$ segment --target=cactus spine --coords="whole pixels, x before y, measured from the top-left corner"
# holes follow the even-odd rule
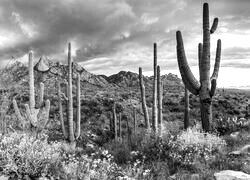
[[[184,83],[188,90],[195,95],[199,95],[200,99],[200,106],[202,126],[203,130],[208,131],[210,130],[210,122],[212,119],[212,98],[215,93],[219,68],[221,52],[221,42],[220,38],[217,42],[217,46],[215,63],[213,75],[210,77],[210,34],[214,33],[217,27],[218,23],[218,18],[215,18],[213,22],[212,28],[210,30],[209,21],[209,8],[208,3],[204,3],[203,8],[203,44],[199,43],[199,61],[200,81],[197,81],[190,69],[187,62],[185,54],[181,32],[179,31],[176,32],[177,46],[177,57],[179,69]]]
[[[72,66],[71,49],[71,45],[69,42],[68,47],[68,77],[67,90],[66,95],[61,92],[60,83],[59,81],[58,84],[58,95],[59,101],[58,99],[59,106],[59,110],[61,125],[63,133],[66,138],[74,148],[75,144],[75,141],[79,138],[80,134],[80,129],[81,111],[80,112],[81,105],[80,107],[81,103],[80,95],[81,97],[80,86],[80,74],[77,74],[77,90],[76,94],[77,102],[77,106],[76,125],[74,130],[73,111],[73,95],[72,91],[73,87],[72,82]],[[67,102],[67,115],[68,129],[66,130],[63,117],[63,112],[61,96],[65,97],[64,98]]]
[[[42,108],[44,100],[44,84],[42,83],[40,83],[40,90],[39,101],[36,107],[35,99],[34,80],[33,60],[33,55],[32,51],[30,51],[28,56],[29,60],[28,62],[29,80],[29,105],[27,104],[23,105],[25,106],[25,113],[27,118],[31,126],[40,129],[38,130],[43,130],[45,127],[49,119],[50,103],[49,99],[45,101],[45,113],[44,120],[42,123],[37,121],[39,120],[38,114],[39,112]],[[24,126],[21,128],[25,128],[25,123],[24,119],[21,114],[16,101],[15,99],[12,100],[15,113],[18,119],[22,124]]]
[[[162,121],[162,98],[163,88],[160,76],[160,66],[157,66],[157,101],[158,117],[158,132],[161,137]]]
[[[157,45],[158,44],[154,43],[154,58],[153,67],[154,71],[153,88],[153,100],[152,117],[152,126],[153,132],[154,130],[157,134],[157,122],[158,124],[157,119]]]
[[[184,120],[184,129],[187,129],[189,126],[189,93],[187,88],[185,86],[185,105]]]
[[[152,129],[150,128],[149,115],[146,102],[145,92],[145,88],[143,80],[142,69],[143,68],[139,67],[139,81],[141,94],[142,108],[144,116],[145,124],[146,129]]]

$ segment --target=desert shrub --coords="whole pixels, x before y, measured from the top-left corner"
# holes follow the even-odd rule
[[[194,165],[197,161],[200,162],[205,163],[212,158],[219,152],[222,151],[226,144],[225,141],[216,135],[202,132],[198,130],[194,127],[180,133],[176,138],[176,140],[171,142],[172,143],[171,147],[172,147],[170,155],[174,160],[182,164],[183,165],[188,165],[186,166]]]
[[[236,131],[244,129],[246,130],[250,129],[250,124],[245,118],[229,117],[220,117],[215,119],[214,118],[212,125],[213,130],[220,134],[220,135],[224,135],[229,134]]]
[[[216,153],[215,158],[211,159],[207,162],[207,167],[211,169],[222,170],[226,170],[228,169],[238,171],[242,171],[243,165],[244,165],[244,161],[241,158],[228,155],[225,153],[221,152],[217,154]]]
[[[56,176],[59,172],[60,162],[61,144],[56,142],[48,144],[47,140],[47,136],[44,136],[38,139],[37,139],[32,136],[26,134],[20,133],[12,133],[1,137],[0,144],[0,161],[2,169],[5,174],[15,174],[19,176],[29,175],[30,177],[49,176]]]
[[[117,142],[113,141],[107,145],[106,146],[106,147],[112,155],[114,158],[114,160],[117,164],[122,165],[126,164],[127,163],[131,160],[130,151],[128,145],[128,143],[124,141],[125,142]]]
[[[44,177],[64,179],[78,178],[79,179],[89,178],[93,180],[106,179],[114,179],[119,176],[127,173],[116,164],[112,155],[106,150],[96,149],[96,152],[89,155],[85,154],[83,150],[79,151],[67,151],[66,144],[55,142],[48,143],[46,135],[36,138],[34,136],[27,134],[14,132],[16,133],[6,134],[5,136],[1,136],[0,141],[0,165],[2,173],[17,178],[23,178],[27,176],[31,178]]]
[[[86,155],[82,155],[78,157],[77,157],[73,154],[63,154],[63,161],[62,166],[64,174],[65,175],[60,177],[64,179],[69,179],[73,178],[82,179],[88,178],[93,180],[97,180],[101,179],[105,180],[109,179],[113,179],[118,176],[119,176],[119,167],[113,162],[113,158],[105,149],[101,152],[94,153],[90,156]],[[98,156],[103,158],[97,158]]]

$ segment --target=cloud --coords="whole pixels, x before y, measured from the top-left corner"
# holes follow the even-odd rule
[[[74,52],[75,60],[82,63],[91,72],[111,74],[125,69],[137,72],[140,65],[147,72],[152,71],[153,57],[153,43],[157,41],[158,47],[158,62],[162,66],[162,70],[170,70],[177,69],[175,31],[181,29],[183,37],[186,53],[190,66],[196,67],[198,63],[197,58],[197,44],[202,41],[202,2],[197,0],[95,0],[10,0],[0,0],[0,23],[1,27],[0,34],[0,61],[13,57],[22,57],[27,53],[29,49],[33,49],[37,57],[43,55],[51,57],[56,60],[66,60],[66,55],[67,43],[71,40]],[[219,17],[219,26],[217,32],[211,36],[211,63],[213,65],[216,47],[216,39],[222,38],[222,66],[229,67],[237,66],[240,67],[248,67],[243,60],[249,59],[250,37],[250,14],[248,9],[250,1],[246,0],[219,0],[221,1],[208,0],[210,7],[210,18]]]

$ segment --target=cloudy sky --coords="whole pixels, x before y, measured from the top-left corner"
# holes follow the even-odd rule
[[[66,61],[66,55],[67,43],[71,42],[74,56],[74,60],[79,62],[90,72],[109,75],[124,70],[137,71],[140,65],[146,75],[152,75],[153,44],[155,41],[158,45],[158,61],[164,74],[171,72],[179,75],[176,57],[176,47],[175,32],[180,29],[183,34],[187,58],[192,69],[198,79],[197,54],[197,49],[198,43],[202,41],[202,6],[203,2],[199,0],[0,0],[0,60],[2,65],[6,64],[13,56],[16,59],[23,60],[28,59],[26,55],[29,49],[33,50],[37,59],[43,55],[55,60]],[[222,57],[218,83],[219,87],[244,86],[250,86],[250,0],[208,0],[210,7],[210,20],[215,17],[219,17],[219,25],[216,33],[211,36],[211,66],[213,67],[216,45],[216,41],[219,37],[222,41]]]

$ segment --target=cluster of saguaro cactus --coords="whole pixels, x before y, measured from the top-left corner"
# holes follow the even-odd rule
[[[75,141],[79,138],[81,131],[80,123],[81,119],[81,103],[80,78],[80,74],[77,75],[76,95],[77,103],[77,107],[76,118],[75,127],[74,129],[73,102],[73,95],[72,91],[73,87],[72,82],[72,64],[71,49],[71,45],[69,42],[68,47],[68,74],[67,91],[65,96],[65,94],[61,92],[60,82],[58,82],[58,93],[59,113],[62,130],[65,137],[70,143],[73,147],[75,145]],[[67,120],[68,128],[65,127],[63,113],[62,101],[62,97],[66,100],[67,104]]]
[[[29,74],[29,105],[27,104],[23,105],[25,106],[25,116],[28,120],[30,126],[42,131],[45,127],[49,119],[50,103],[49,99],[45,101],[45,114],[42,118],[44,119],[40,121],[37,120],[40,119],[39,114],[40,110],[43,108],[44,104],[44,84],[40,82],[40,89],[39,100],[37,104],[35,101],[35,94],[34,79],[33,60],[33,54],[31,50],[29,53],[29,60],[28,64]],[[22,124],[22,128],[26,128],[23,126],[27,126],[24,124],[27,124],[24,117],[22,116],[15,99],[13,99],[13,105],[15,113],[18,119]]]
[[[163,86],[160,77],[160,66],[157,65],[157,45],[158,44],[154,43],[154,60],[153,67],[154,71],[153,84],[153,99],[152,118],[152,128],[154,132],[161,134],[162,118],[162,100]],[[144,115],[146,128],[150,129],[150,125],[147,107],[146,104],[145,91],[145,87],[143,81],[142,70],[140,66],[139,71],[139,81],[141,93],[142,107]]]
[[[184,99],[185,103],[184,118],[184,129],[187,129],[189,126],[189,108],[190,110],[189,105],[189,93],[187,88],[185,86],[185,98]]]
[[[176,32],[177,46],[177,56],[179,69],[184,83],[188,90],[195,95],[199,95],[200,99],[200,106],[202,126],[203,130],[208,131],[210,130],[210,122],[212,118],[212,98],[215,93],[220,62],[221,50],[221,42],[220,38],[217,42],[217,46],[215,62],[214,69],[212,76],[210,78],[210,34],[214,33],[217,27],[218,23],[218,18],[214,19],[211,30],[209,24],[209,7],[208,3],[204,3],[203,8],[203,44],[200,43],[198,47],[199,54],[198,56],[199,62],[199,66],[200,82],[195,78],[188,65],[186,58],[181,32],[179,31]]]

